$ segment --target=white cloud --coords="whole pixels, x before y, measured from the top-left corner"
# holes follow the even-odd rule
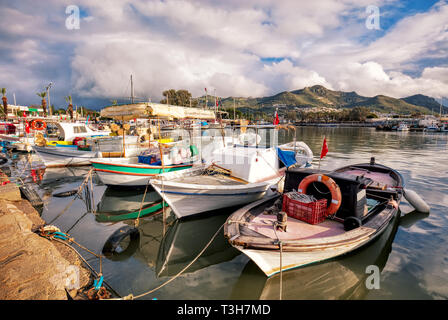
[[[406,17],[376,40],[373,31],[365,28],[366,5],[392,4],[394,0],[346,0],[336,1],[324,0],[316,2],[260,0],[230,1],[136,1],[114,0],[95,2],[81,0],[77,3],[87,15],[81,19],[80,31],[65,30],[65,6],[71,4],[68,0],[63,2],[53,1],[50,7],[33,7],[31,2],[23,9],[3,8],[0,12],[0,48],[7,53],[8,62],[0,62],[0,69],[7,70],[6,64],[14,66],[15,73],[8,75],[8,86],[26,87],[19,79],[26,77],[27,89],[34,80],[36,89],[41,86],[42,75],[48,70],[50,80],[57,77],[59,89],[82,96],[111,98],[130,95],[126,91],[130,73],[134,75],[136,94],[158,100],[163,90],[170,88],[184,88],[196,95],[202,95],[205,87],[216,90],[218,95],[259,96],[320,84],[336,90],[356,91],[360,94],[371,96],[382,94],[398,97],[421,93],[437,97],[447,92],[448,6],[444,0],[429,11]],[[268,63],[270,57],[285,58],[279,62]]]

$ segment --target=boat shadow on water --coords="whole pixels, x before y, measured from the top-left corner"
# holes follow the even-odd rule
[[[163,208],[168,206],[154,189],[149,186],[148,189],[143,188],[123,189],[107,187],[97,207],[95,214],[97,222],[112,222],[128,220],[159,214]]]
[[[225,222],[228,216],[229,210],[214,210],[212,215],[209,213],[192,218],[180,219],[175,219],[165,234],[160,244],[157,257],[156,266],[156,273],[158,277],[174,276],[180,272],[197,257],[200,252],[206,247],[205,251],[183,273],[189,273],[214,265],[231,260],[240,254],[238,250],[232,247],[228,241],[224,238],[221,227]],[[217,231],[219,231],[218,235],[213,239]]]
[[[384,268],[392,250],[392,246],[397,230],[401,227],[408,228],[418,221],[427,218],[429,214],[413,211],[400,217],[396,217],[381,236],[365,246],[357,249],[342,256],[323,262],[283,272],[282,276],[278,274],[268,278],[251,259],[247,263],[232,291],[230,299],[247,299],[274,300],[280,298],[280,281],[282,277],[282,290],[281,295],[282,299],[318,300],[322,299],[331,300],[342,300],[365,299],[371,290],[369,286],[371,282],[369,277],[373,274],[367,267],[372,266],[377,267],[380,273]]]

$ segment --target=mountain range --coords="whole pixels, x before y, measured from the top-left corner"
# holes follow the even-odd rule
[[[320,85],[317,85],[293,91],[285,91],[272,96],[249,98],[234,97],[222,98],[221,101],[223,108],[233,108],[235,98],[235,106],[245,112],[253,112],[257,111],[266,112],[273,112],[277,106],[283,106],[287,110],[297,108],[331,108],[336,109],[362,107],[368,108],[369,110],[384,113],[409,114],[416,113],[428,114],[433,113],[438,114],[441,108],[439,103],[434,98],[420,94],[415,95],[399,99],[383,95],[379,95],[372,97],[367,97],[359,95],[355,92],[334,91],[326,88]],[[442,105],[442,113],[448,113],[448,107]],[[210,102],[214,97],[209,97]]]

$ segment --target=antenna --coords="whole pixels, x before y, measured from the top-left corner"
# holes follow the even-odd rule
[[[131,89],[131,102],[133,105],[134,101],[134,94],[133,81],[132,74],[130,75]]]

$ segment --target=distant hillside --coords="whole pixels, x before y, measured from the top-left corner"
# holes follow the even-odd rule
[[[389,112],[410,114],[416,112],[425,113],[429,112],[427,108],[421,106],[417,106],[406,102],[402,100],[382,95],[378,95],[361,102],[352,105],[349,107],[365,107],[369,109],[385,113]]]
[[[322,107],[338,109],[344,108],[365,107],[373,111],[377,111],[385,113],[409,114],[418,112],[423,113],[439,112],[440,104],[433,98],[422,95],[416,95],[400,99],[382,95],[378,95],[374,97],[366,97],[359,95],[355,92],[333,91],[319,85],[314,86],[292,91],[285,91],[272,96],[253,98],[235,98],[236,107],[255,112],[259,111],[270,112],[275,109],[276,105],[284,105],[287,109],[296,107],[299,108],[305,108]],[[229,97],[221,99],[222,106],[225,108],[233,108],[234,97]],[[448,107],[444,107],[444,113],[448,113]]]
[[[432,110],[436,113],[440,111],[440,102],[439,102],[435,99],[431,97],[420,94],[416,94],[418,95],[415,95],[400,99],[410,104],[427,108],[428,110]],[[444,113],[448,112],[448,107],[442,105],[442,110],[444,110]]]

